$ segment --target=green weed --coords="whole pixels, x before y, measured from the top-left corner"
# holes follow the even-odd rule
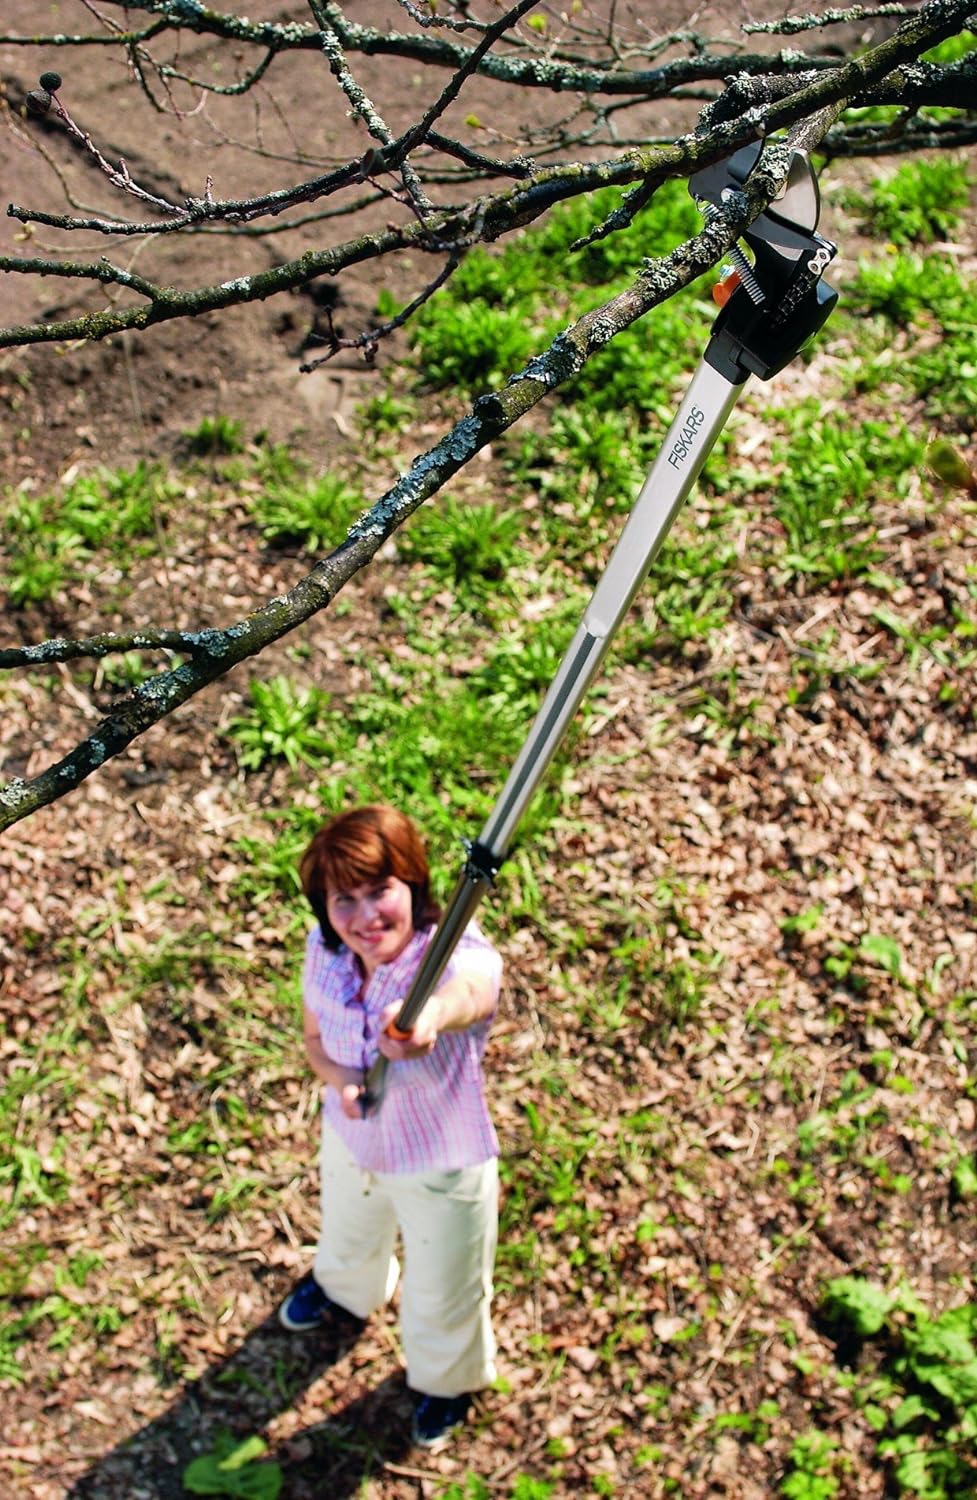
[[[863,1402],[870,1410],[870,1424],[878,1435],[878,1455],[887,1462],[897,1494],[916,1494],[930,1500],[961,1500],[975,1491],[974,1443],[977,1438],[977,1304],[966,1303],[932,1316],[906,1286],[890,1292],[862,1277],[848,1276],[828,1283],[822,1297],[822,1312],[838,1338],[854,1338],[860,1342],[879,1340],[874,1378],[866,1387]],[[880,1406],[871,1399],[881,1390],[888,1398]]]
[[[491,504],[466,504],[448,496],[422,508],[397,537],[398,552],[405,561],[423,563],[439,581],[459,592],[462,603],[477,603],[511,589],[507,584],[508,574],[526,560],[526,553],[516,544],[525,523],[520,513],[500,510]]]
[[[637,927],[611,951],[607,969],[610,1005],[605,1002],[600,1011],[606,1025],[620,1025],[639,1018],[646,1033],[662,1039],[694,1022],[701,1013],[711,977],[721,964],[720,956],[697,945],[692,947],[687,957],[676,958],[670,952],[664,924],[649,931]]]
[[[71,533],[42,531],[40,502],[23,502],[8,523],[9,560],[2,582],[12,606],[18,608],[47,601],[58,595],[77,571],[84,551],[80,537]],[[14,527],[18,533],[14,541]]]
[[[820,925],[824,910],[823,903],[817,903],[790,917],[782,920],[779,925],[782,932],[789,937],[800,935],[817,931]]]
[[[789,1500],[828,1500],[839,1492],[839,1480],[830,1472],[837,1464],[838,1443],[832,1438],[814,1429],[796,1438],[790,1452],[791,1469],[780,1484],[779,1493]]]
[[[189,452],[200,457],[215,458],[221,456],[230,456],[242,452],[245,447],[242,422],[224,415],[205,416],[195,428],[184,432],[183,437]]]
[[[969,202],[971,178],[964,161],[938,157],[932,160],[905,163],[889,176],[875,178],[868,195],[853,194],[849,200],[870,233],[897,246],[928,243],[936,239],[951,239]]]
[[[87,1302],[81,1305],[72,1295],[64,1296],[63,1289],[79,1289],[84,1287],[91,1271],[101,1264],[101,1257],[92,1254],[73,1257],[67,1266],[55,1266],[53,1272],[54,1290],[45,1296],[27,1298],[24,1309],[0,1320],[0,1379],[17,1385],[25,1378],[18,1351],[23,1344],[43,1336],[46,1348],[54,1354],[67,1349],[86,1337],[103,1338],[118,1331],[127,1319],[115,1303]],[[45,1252],[41,1251],[24,1260],[7,1295],[12,1297],[20,1294],[26,1281],[27,1267],[45,1258]]]
[[[283,829],[272,839],[248,836],[235,843],[235,853],[241,858],[241,866],[232,888],[236,900],[261,908],[272,902],[277,905],[283,900],[295,901],[302,896],[297,866],[302,854],[324,817],[317,811],[306,809],[292,809],[282,813],[265,813],[265,818],[283,823]]]
[[[835,979],[847,982],[852,988],[858,990],[864,988],[868,972],[877,967],[897,982],[901,980],[901,951],[893,939],[881,934],[866,934],[861,937],[857,945],[841,943],[824,960],[825,971]]]
[[[363,497],[338,474],[327,472],[316,481],[302,484],[287,480],[270,483],[250,501],[251,513],[263,537],[275,546],[302,546],[307,552],[319,552],[337,545],[364,507]]]
[[[425,383],[434,389],[453,387],[464,390],[500,387],[512,371],[521,368],[538,346],[547,341],[541,331],[528,324],[523,310],[496,307],[478,299],[469,302],[436,301],[427,317],[414,324],[411,340]]]
[[[876,1099],[877,1089],[873,1083],[868,1083],[857,1070],[851,1069],[841,1080],[837,1096],[824,1107],[799,1124],[797,1130],[798,1147],[802,1159],[814,1160],[824,1155],[829,1163],[844,1161],[856,1156],[865,1164],[865,1148],[873,1132],[888,1122],[888,1110]]]
[[[499,1494],[497,1487],[492,1488],[480,1477],[469,1473],[460,1481],[452,1481],[445,1487],[437,1491],[437,1500],[491,1500],[493,1493]],[[534,1478],[525,1474],[518,1474],[513,1478],[511,1486],[507,1492],[507,1500],[548,1500],[554,1491],[554,1485],[550,1482]]]
[[[733,752],[752,746],[759,742],[776,743],[776,734],[769,720],[769,706],[760,698],[746,699],[740,691],[738,673],[732,668],[718,675],[692,698],[686,710],[688,718],[688,732]]]
[[[645,649],[655,657],[703,643],[729,619],[739,561],[731,536],[733,519],[727,507],[709,511],[707,525],[680,524],[668,539],[649,574],[644,590],[649,632]]]
[[[877,313],[908,331],[913,341],[886,365],[887,374],[922,400],[928,416],[961,423],[967,431],[972,414],[973,383],[977,372],[977,295],[972,280],[961,275],[947,256],[895,255],[884,263],[862,263],[850,290],[851,306]]]
[[[762,1444],[770,1437],[771,1424],[779,1414],[779,1408],[774,1401],[766,1401],[761,1403],[755,1412],[744,1411],[720,1412],[712,1420],[712,1431],[716,1434],[728,1431],[742,1435],[745,1440],[753,1443]]]
[[[504,722],[513,729],[528,728],[531,715],[535,714],[543,695],[555,676],[559,666],[569,621],[555,634],[552,615],[545,632],[534,630],[526,636],[517,631],[500,636],[482,665],[474,669],[469,679],[470,690],[496,724]]]
[[[97,686],[105,682],[109,687],[123,691],[127,691],[154,675],[155,669],[140,650],[131,650],[119,655],[105,658],[99,665],[98,674],[96,681]]]
[[[977,648],[960,649],[963,642],[970,642],[974,635],[974,624],[955,610],[956,620],[951,624],[942,623],[921,627],[900,617],[894,610],[880,606],[872,615],[900,644],[910,669],[916,669],[924,658],[929,658],[953,673],[966,672],[977,659]],[[952,702],[955,696],[952,683],[942,682],[940,686],[941,702]]]
[[[968,30],[964,30],[921,55],[922,60],[945,64],[956,62],[969,55],[977,49],[977,33]]]
[[[852,310],[878,313],[891,322],[906,327],[926,314],[937,315],[941,309],[966,302],[967,290],[953,264],[945,255],[931,254],[891,254],[880,259],[862,260],[848,291],[848,303]]]
[[[655,445],[673,418],[676,398],[687,385],[690,374],[690,349],[705,344],[711,323],[710,310],[696,285],[651,311],[587,362],[570,389],[571,398],[601,413],[624,409],[641,414],[644,432]]]
[[[869,574],[882,557],[873,515],[880,500],[892,501],[906,492],[922,461],[925,443],[905,428],[874,420],[853,424],[833,417],[829,422],[820,416],[819,405],[805,404],[789,413],[790,436],[775,443],[771,457],[779,470],[772,494],[772,512],[784,529],[784,547],[771,559],[791,577],[807,577],[823,582]]]
[[[10,1184],[10,1202],[13,1209],[17,1210],[30,1205],[52,1207],[63,1198],[67,1184],[67,1174],[61,1160],[66,1143],[59,1140],[59,1156],[48,1155],[43,1157],[32,1145],[14,1140],[9,1149],[9,1155],[0,1167],[0,1183]]]
[[[7,562],[1,582],[14,608],[43,603],[57,596],[87,572],[95,555],[103,552],[125,574],[134,559],[154,553],[158,544],[158,526],[182,487],[159,466],[140,463],[132,470],[102,470],[74,479],[61,494],[36,497],[19,493],[0,522],[0,538]]]
[[[250,457],[250,476],[253,481],[269,488],[292,486],[300,486],[307,476],[307,466],[289,443],[268,444],[262,434],[255,438],[255,446]]]
[[[251,707],[248,712],[230,720],[224,733],[235,745],[239,763],[243,769],[258,769],[268,761],[283,760],[294,770],[302,763],[312,764],[330,753],[332,741],[321,727],[330,698],[328,694],[312,686],[299,687],[289,678],[279,675],[265,681],[255,680],[250,684]]]
[[[416,403],[409,398],[398,394],[388,388],[384,388],[360,406],[357,413],[360,425],[365,434],[394,434],[408,429],[416,414]]]
[[[231,1214],[239,1212],[247,1206],[261,1187],[260,1179],[250,1176],[243,1176],[220,1184],[214,1190],[207,1208],[207,1219],[214,1222]]]
[[[277,1500],[284,1479],[280,1465],[273,1461],[261,1462],[267,1451],[267,1444],[257,1435],[240,1440],[227,1432],[217,1434],[213,1451],[191,1461],[183,1470],[182,1483],[185,1490],[193,1494],[227,1497],[231,1500]]]
[[[951,1186],[955,1197],[959,1200],[969,1200],[977,1198],[977,1159],[972,1155],[960,1156],[953,1168],[951,1176]]]

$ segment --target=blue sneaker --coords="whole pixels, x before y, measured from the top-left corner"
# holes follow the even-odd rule
[[[321,1326],[324,1317],[331,1312],[344,1313],[341,1308],[326,1295],[310,1271],[298,1284],[279,1309],[279,1321],[289,1331],[305,1331]]]
[[[465,1421],[471,1402],[470,1395],[464,1394],[454,1397],[442,1397],[420,1394],[413,1416],[413,1440],[416,1445],[431,1451],[437,1451],[447,1446],[450,1441],[453,1430]]]

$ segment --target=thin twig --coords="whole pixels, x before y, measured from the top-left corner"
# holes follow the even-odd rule
[[[416,22],[423,27],[448,30],[459,32],[467,31],[484,32],[487,24],[469,19],[460,20],[450,17],[438,15],[433,9],[425,10],[413,3],[413,0],[396,0],[397,4]]]
[[[175,205],[141,187],[134,181],[124,160],[120,160],[118,167],[113,167],[99,150],[90,134],[78,127],[56,92],[51,94],[51,105],[70,133],[92,157],[114,185],[127,193],[168,213],[174,213],[179,211]]]
[[[298,366],[301,373],[310,373],[329,361],[342,349],[363,349],[367,363],[371,363],[375,357],[381,340],[403,326],[409,319],[447,280],[460,262],[461,256],[453,254],[437,276],[399,313],[383,324],[351,338],[345,338],[337,335],[334,329],[331,309],[326,310],[329,331],[328,340],[330,347],[327,354],[313,361]]]
[[[356,81],[349,69],[339,37],[333,24],[335,8],[329,5],[326,0],[308,0],[313,14],[321,28],[321,46],[333,74],[350,103],[355,115],[362,119],[371,135],[383,148],[392,144],[393,135],[371,100]],[[405,190],[423,211],[433,207],[413,169],[406,161],[407,152],[394,165],[399,167]]]
[[[159,650],[204,658],[219,635],[219,631],[184,631],[146,627],[126,632],[108,632],[80,639],[56,638],[33,645],[0,649],[0,669],[6,670],[86,659],[98,659],[135,650],[148,651]]]
[[[495,43],[535,4],[538,0],[518,0],[517,4],[504,14],[488,31],[470,55],[463,66],[458,69],[440,95],[417,124],[409,129],[392,147],[387,158],[397,162],[403,159],[425,138],[432,127],[458,95],[465,80],[476,72],[481,61]]]

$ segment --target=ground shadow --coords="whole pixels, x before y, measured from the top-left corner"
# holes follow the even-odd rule
[[[260,1431],[354,1346],[361,1329],[354,1321],[296,1338],[282,1329],[275,1314],[254,1329],[232,1353],[182,1389],[179,1398],[168,1410],[119,1443],[74,1483],[67,1495],[76,1500],[188,1500],[181,1477],[187,1464],[201,1453],[212,1451],[218,1434],[224,1431],[242,1439]],[[300,1500],[326,1494],[333,1500],[358,1492],[364,1478],[387,1462],[401,1461],[409,1450],[410,1401],[402,1376],[386,1378],[373,1389],[352,1399],[268,1457],[277,1459],[286,1474],[279,1500]]]

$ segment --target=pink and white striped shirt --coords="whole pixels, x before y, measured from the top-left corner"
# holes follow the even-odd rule
[[[323,1113],[363,1170],[397,1174],[455,1170],[484,1162],[498,1154],[498,1142],[484,1099],[481,1064],[490,1023],[489,1018],[462,1031],[442,1031],[430,1055],[390,1065],[382,1108],[363,1120],[350,1120],[344,1113],[336,1089],[323,1088]],[[379,1017],[390,1003],[404,998],[433,933],[433,927],[415,933],[399,956],[390,963],[379,965],[367,983],[354,955],[344,944],[337,952],[327,948],[317,927],[308,934],[303,978],[303,1003],[317,1020],[322,1047],[329,1058],[343,1067],[366,1070],[378,1056]],[[450,957],[439,984],[462,972],[488,976],[497,1000],[501,979],[502,959],[474,922],[470,924]]]

